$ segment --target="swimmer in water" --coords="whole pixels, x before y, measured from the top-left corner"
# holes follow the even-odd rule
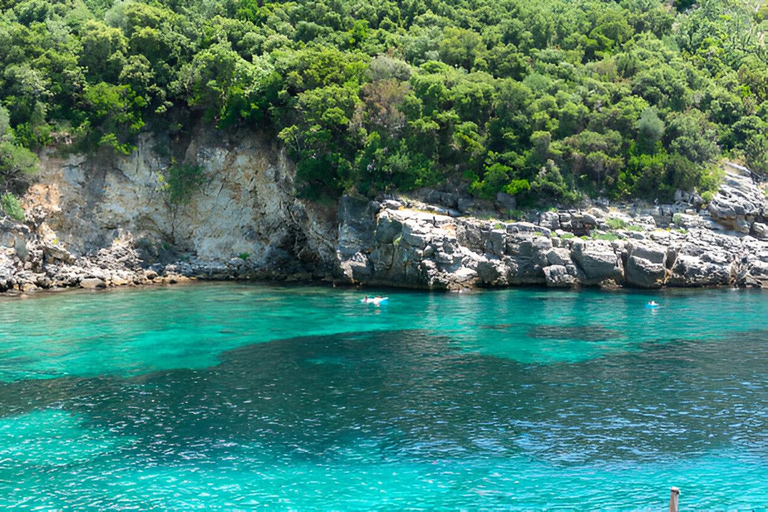
[[[382,297],[378,296],[374,297],[369,297],[367,296],[360,301],[363,303],[378,305],[382,302],[388,300],[388,297]]]

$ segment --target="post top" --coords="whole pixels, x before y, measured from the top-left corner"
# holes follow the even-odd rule
[[[671,490],[671,492],[679,494],[680,492],[679,488],[677,487],[672,487]]]

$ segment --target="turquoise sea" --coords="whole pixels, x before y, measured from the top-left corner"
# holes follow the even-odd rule
[[[363,291],[253,284],[200,284],[187,286],[94,292],[70,292],[0,300],[0,509],[133,510],[417,510],[662,510],[667,506],[670,486],[681,487],[681,510],[766,510],[768,499],[768,292],[719,290],[642,293],[521,289],[460,294],[386,291],[391,300],[379,307],[359,303]],[[657,311],[644,308],[651,298],[662,305]]]

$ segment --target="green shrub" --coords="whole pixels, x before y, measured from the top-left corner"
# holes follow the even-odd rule
[[[160,180],[165,191],[169,202],[174,205],[188,204],[194,194],[200,187],[203,183],[202,167],[189,164],[176,164],[173,162],[171,166],[167,168],[166,173]]]
[[[612,229],[626,229],[627,227],[627,222],[622,219],[616,218],[611,218],[607,219],[606,224]]]
[[[641,232],[645,230],[640,226],[634,225],[629,225],[625,228],[629,231],[637,232]]]
[[[0,105],[0,183],[7,182],[19,181],[23,182],[25,176],[33,173],[38,169],[39,161],[36,155],[28,149],[20,145],[14,132],[11,128],[9,111]]]
[[[242,259],[243,261],[247,261],[249,258],[249,253],[245,252],[244,253],[240,253],[238,256],[238,258]]]
[[[618,238],[620,237],[615,234],[611,233],[595,233],[593,232],[591,236],[592,239],[595,240],[614,241],[620,239]]]
[[[0,208],[9,216],[13,219],[19,221],[24,221],[25,216],[24,211],[17,197],[9,192],[3,195],[0,199]]]
[[[700,189],[702,192],[702,198],[704,198],[704,194],[708,192],[713,196],[719,189],[725,177],[725,173],[723,169],[715,166],[709,166],[702,174],[700,184]]]
[[[712,191],[706,190],[708,191],[704,191],[701,195],[702,198],[705,203],[708,203],[712,201],[714,197],[714,193]]]

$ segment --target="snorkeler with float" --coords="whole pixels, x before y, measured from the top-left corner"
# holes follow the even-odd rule
[[[383,297],[379,296],[371,297],[367,296],[362,299],[361,300],[362,303],[369,304],[373,304],[377,306],[384,302],[388,301],[388,297]]]

